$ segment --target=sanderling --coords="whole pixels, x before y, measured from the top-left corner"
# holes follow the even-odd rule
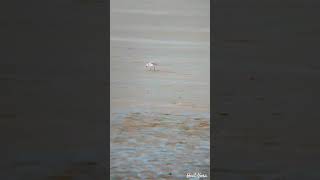
[[[158,66],[158,64],[153,62],[150,62],[146,64],[145,67],[148,68],[149,66],[149,69],[150,67],[149,72],[153,66],[154,72],[156,70],[156,66]]]

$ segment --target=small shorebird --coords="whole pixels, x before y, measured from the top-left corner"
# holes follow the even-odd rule
[[[154,72],[156,70],[156,66],[158,66],[158,64],[153,62],[150,62],[146,64],[145,67],[148,68],[149,66],[149,69],[150,67],[149,72],[153,66]]]

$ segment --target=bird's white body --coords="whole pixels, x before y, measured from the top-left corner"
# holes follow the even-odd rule
[[[150,62],[146,64],[145,67],[148,68],[149,66],[149,70],[151,70],[153,66],[154,72],[156,70],[156,66],[158,66],[158,64],[153,62]]]

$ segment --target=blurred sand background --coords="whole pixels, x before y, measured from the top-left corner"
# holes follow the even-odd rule
[[[126,0],[111,0],[110,46],[110,71],[111,139],[110,170],[112,179],[185,179],[187,173],[201,172],[209,176],[210,138],[209,124],[210,114],[210,4],[209,0],[196,1],[192,0],[167,0],[161,1],[139,0],[134,1]],[[144,66],[149,60],[159,63],[158,71],[148,71]]]
[[[210,71],[213,75],[212,94],[212,100],[215,136],[213,154],[214,178],[218,180],[299,180],[303,179],[314,180],[320,179],[319,168],[320,157],[319,152],[319,112],[319,69],[319,2],[313,1],[243,1],[221,0],[214,3],[213,35],[214,42],[213,67]]]
[[[106,94],[108,90],[106,73],[107,69],[106,39],[108,30],[106,13],[108,6],[102,1],[65,0],[49,1],[36,0],[32,2],[22,1],[18,3],[11,1],[2,6],[1,10],[3,14],[0,19],[1,29],[6,36],[1,40],[5,44],[2,48],[0,67],[0,140],[5,146],[1,149],[0,180],[43,180],[106,179],[106,147],[108,147],[106,130],[107,122],[106,108],[108,103]]]

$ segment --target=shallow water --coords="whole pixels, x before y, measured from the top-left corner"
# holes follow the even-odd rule
[[[208,118],[199,116],[175,115],[163,113],[137,113],[119,114],[112,125],[111,134],[111,158],[110,162],[111,166],[111,177],[115,178],[119,177],[123,178],[134,177],[141,179],[149,178],[154,179],[184,179],[186,173],[199,172],[209,174],[209,141],[210,135]]]

